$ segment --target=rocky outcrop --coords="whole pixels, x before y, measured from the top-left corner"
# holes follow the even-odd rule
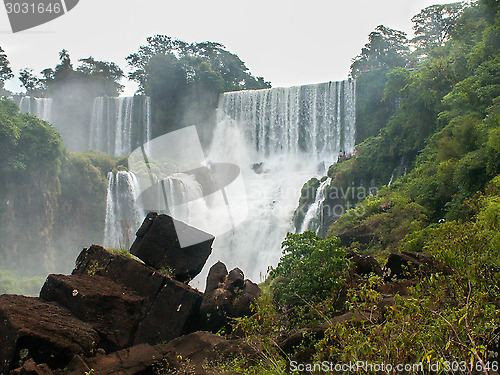
[[[144,375],[158,371],[166,373],[209,374],[205,366],[211,362],[241,353],[251,358],[256,352],[238,340],[228,340],[207,332],[195,332],[208,328],[217,330],[227,322],[227,318],[251,314],[252,304],[260,294],[259,286],[245,279],[242,271],[236,268],[229,273],[222,263],[217,263],[210,272],[205,295],[183,282],[197,274],[210,254],[213,237],[190,247],[180,248],[175,231],[186,227],[174,225],[172,219],[164,215],[150,214],[138,232],[136,251],[147,264],[129,254],[111,252],[96,244],[83,250],[78,257],[72,275],[49,275],[38,298],[7,295],[0,296],[0,375],[13,375],[110,374]],[[197,237],[200,233],[189,228],[188,234]],[[160,260],[145,261],[156,254]],[[165,270],[167,263],[171,272]]]
[[[49,275],[40,293],[40,298],[46,301],[53,301],[64,307],[68,308],[74,316],[92,325],[93,329],[100,334],[100,347],[109,352],[129,347],[133,344],[134,335],[143,314],[144,297],[102,276],[76,275],[69,276],[61,275]]]
[[[214,237],[206,233],[174,219],[167,215],[159,215],[156,213],[152,212],[148,214],[141,227],[137,232],[137,237],[130,250],[130,252],[138,257],[147,264],[157,269],[168,269],[173,275],[176,280],[183,281],[189,281],[200,273],[211,252]]]
[[[212,266],[208,274],[206,288],[200,310],[204,316],[207,324],[206,328],[210,331],[215,332],[225,325],[228,318],[237,317],[252,314],[252,303],[260,296],[261,292],[260,288],[254,283],[249,280],[245,280],[243,272],[237,268],[228,273],[226,266],[223,263],[219,262]]]
[[[75,354],[90,355],[99,341],[99,335],[91,325],[76,318],[66,309],[54,303],[45,302],[37,298],[12,295],[0,295],[0,374],[4,375],[28,359],[32,359],[37,363],[45,363],[51,368],[63,368]]]

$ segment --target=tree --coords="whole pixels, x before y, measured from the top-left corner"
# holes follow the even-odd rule
[[[369,36],[369,41],[362,49],[361,54],[355,57],[351,66],[351,76],[356,77],[362,72],[383,69],[387,70],[395,67],[404,66],[408,63],[409,59],[410,51],[408,40],[404,32],[388,28],[380,24]]]
[[[27,68],[23,68],[19,73],[19,79],[27,91],[29,93],[36,90],[43,88],[43,81],[33,74],[33,69]]]
[[[10,64],[4,51],[0,46],[0,89],[4,87],[4,82],[14,77],[14,76],[10,67]]]
[[[191,43],[192,44],[163,35],[154,35],[156,36],[147,38],[147,45],[139,47],[139,51],[128,56],[127,59],[129,65],[134,69],[129,75],[129,79],[134,80],[139,83],[139,91],[144,92],[147,78],[147,66],[149,62],[154,56],[161,55],[170,55],[183,62],[183,68],[188,75],[192,74],[196,75],[196,66],[202,67],[195,59],[200,59],[206,62],[214,72],[220,75],[224,81],[224,90],[228,91],[238,89],[243,89],[252,86],[252,88],[261,88],[270,87],[269,83],[264,81],[261,77],[256,78],[249,73],[248,69],[238,56],[228,51],[222,44],[213,42]]]
[[[453,29],[464,8],[463,3],[458,3],[433,5],[426,8],[412,18],[414,24],[413,29],[416,37],[412,39],[412,43],[417,47],[417,56],[425,56],[432,49],[443,45],[450,37]]]

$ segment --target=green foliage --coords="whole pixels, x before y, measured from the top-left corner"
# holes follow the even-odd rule
[[[316,300],[338,293],[343,285],[347,264],[344,251],[339,248],[339,242],[338,238],[323,239],[311,231],[307,231],[302,234],[296,234],[288,233],[282,245],[283,249],[283,255],[278,265],[270,271],[269,276],[272,280],[282,276],[286,281],[276,283],[275,290],[276,295],[281,302],[287,304],[302,304],[306,301],[311,303]]]
[[[426,8],[412,18],[413,26],[415,37],[412,41],[418,48],[417,55],[424,55],[434,48],[442,46],[450,37],[463,10],[463,3],[457,2],[458,3],[433,5]]]
[[[365,71],[370,71],[382,69],[389,69],[400,66],[406,66],[410,52],[406,33],[380,25],[369,35],[369,41],[362,50],[360,55],[356,56],[351,66],[351,76],[356,77],[361,73]]]
[[[0,47],[0,89],[2,89],[5,81],[10,79],[14,77],[14,76],[10,67],[10,64],[8,60],[4,50]]]

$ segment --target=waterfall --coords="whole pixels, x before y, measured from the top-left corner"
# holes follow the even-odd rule
[[[18,99],[14,98],[19,107],[21,113],[25,113],[34,115],[43,120],[49,122],[53,120],[52,114],[52,110],[53,98],[38,98],[27,96],[23,96]]]
[[[203,284],[208,267],[220,259],[230,268],[239,266],[248,278],[258,281],[264,279],[268,268],[277,264],[281,255],[281,244],[287,232],[294,230],[291,220],[299,199],[302,185],[313,176],[324,176],[327,167],[335,162],[340,152],[353,153],[355,142],[355,82],[350,80],[341,82],[331,82],[295,87],[231,92],[221,95],[218,110],[218,121],[207,157],[210,163],[229,162],[239,165],[245,184],[248,215],[245,222],[215,240],[213,252],[203,273],[194,280],[193,284]],[[324,181],[308,220],[308,227],[320,209],[324,188],[328,182]]]
[[[325,199],[325,188],[331,184],[331,178],[327,178],[321,183],[316,192],[315,200],[309,207],[304,218],[299,232],[302,233],[307,230],[314,230],[318,234],[321,227],[321,223],[323,211],[323,203]],[[317,221],[320,220],[320,222]]]
[[[145,96],[136,96],[132,97],[97,97],[94,101],[90,127],[89,148],[94,150],[108,153],[115,156],[122,156],[127,155],[134,149],[150,140],[151,132],[151,109],[150,98]]]
[[[145,215],[142,205],[138,199],[139,193],[138,182],[136,177],[132,172],[120,171],[116,173],[109,172],[107,177],[108,185],[107,192],[105,225],[104,246],[108,248],[129,248],[135,238],[135,233],[140,226]]]
[[[296,155],[303,153],[318,160],[331,159],[332,152],[342,150],[351,152],[354,148],[355,134],[355,81],[343,81],[284,88],[232,92],[222,95],[219,105],[218,119],[219,123],[228,119],[233,120],[244,132],[247,140],[253,144],[256,151],[264,157]]]

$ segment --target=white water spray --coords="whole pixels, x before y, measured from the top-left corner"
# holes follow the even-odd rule
[[[327,167],[335,162],[340,151],[352,154],[355,143],[355,81],[342,81],[296,87],[233,92],[222,94],[218,110],[218,122],[208,157],[210,162],[230,162],[240,166],[246,188],[249,214],[247,220],[232,231],[216,238],[212,255],[209,259],[203,273],[194,280],[193,285],[203,285],[209,267],[220,259],[230,268],[240,267],[248,278],[258,281],[265,279],[268,267],[276,265],[281,255],[281,244],[287,232],[294,231],[291,219],[297,206],[302,185],[313,176],[325,175]],[[317,208],[311,208],[309,223],[313,220],[312,216],[317,214],[322,201],[318,196]],[[326,181],[321,185],[326,186]]]

